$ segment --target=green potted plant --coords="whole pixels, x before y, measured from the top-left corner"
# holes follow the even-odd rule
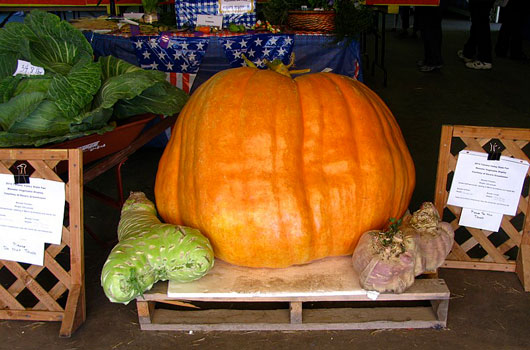
[[[150,23],[157,22],[158,20],[158,15],[157,11],[159,2],[159,0],[142,0],[142,6],[144,10],[144,14],[143,18],[145,23]]]

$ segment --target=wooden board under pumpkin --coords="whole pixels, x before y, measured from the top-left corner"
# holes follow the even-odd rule
[[[449,205],[447,203],[451,182],[456,166],[459,150],[469,150],[487,153],[493,143],[502,148],[502,155],[530,161],[530,129],[465,126],[457,126],[443,125],[440,143],[435,195],[435,204],[444,221],[450,222],[455,231],[455,243],[451,252],[442,267],[516,272],[526,291],[530,291],[530,209],[529,200],[530,170],[526,177],[516,215],[512,216],[504,215],[499,232],[495,232],[460,226],[459,221],[462,208]]]
[[[49,244],[44,251],[44,266],[22,264],[14,261],[0,260],[0,270],[2,276],[11,275],[11,279],[0,280],[0,319],[40,321],[61,321],[59,336],[69,337],[85,320],[84,260],[83,255],[83,225],[82,172],[83,166],[81,149],[0,149],[0,174],[11,174],[10,167],[17,161],[25,161],[35,169],[30,178],[39,178],[56,181],[63,181],[54,170],[59,162],[64,161],[68,162],[68,178],[65,185],[67,208],[67,219],[62,230],[61,245]],[[53,285],[46,287],[53,278],[57,280]],[[66,256],[67,262],[62,261]]]

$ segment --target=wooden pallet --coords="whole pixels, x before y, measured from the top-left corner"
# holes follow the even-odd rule
[[[445,221],[450,222],[455,232],[455,243],[443,267],[516,272],[526,291],[530,291],[530,198],[528,188],[530,181],[530,169],[528,173],[515,216],[504,215],[499,232],[495,232],[467,227],[460,226],[459,221],[462,208],[449,205],[447,203],[451,182],[456,166],[459,151],[468,150],[486,153],[494,143],[501,147],[502,155],[530,161],[530,129],[501,128],[493,127],[461,126],[443,125],[441,134],[435,194],[435,205]]]
[[[442,279],[418,279],[404,294],[368,293],[359,286],[358,278],[353,270],[350,256],[323,259],[304,266],[297,266],[284,269],[254,269],[235,266],[217,260],[213,269],[202,279],[189,283],[157,283],[152,290],[137,299],[139,322],[142,330],[203,330],[236,331],[259,330],[335,330],[358,329],[413,328],[440,328],[446,326],[450,292]]]
[[[0,281],[0,319],[39,321],[61,321],[59,336],[69,337],[85,320],[84,258],[83,253],[83,222],[82,171],[83,167],[81,150],[75,149],[53,150],[37,149],[0,149],[0,174],[11,174],[10,168],[17,161],[25,161],[36,170],[29,178],[40,178],[57,181],[63,181],[53,170],[60,161],[68,161],[68,180],[66,184],[66,197],[68,222],[63,225],[61,244],[48,244],[44,254],[44,266],[24,264],[12,261],[0,260],[0,271],[4,275],[10,275],[12,282]],[[47,287],[39,280],[44,275],[43,282],[55,279],[56,283]],[[66,265],[60,263],[66,257]],[[66,297],[64,304],[59,300]]]

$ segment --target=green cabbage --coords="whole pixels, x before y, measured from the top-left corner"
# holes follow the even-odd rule
[[[188,99],[186,93],[167,82],[163,72],[144,70],[112,56],[101,58],[94,63],[92,47],[80,31],[54,15],[43,11],[34,10],[26,16],[24,23],[9,23],[0,30],[0,147],[27,146],[39,146],[53,142],[58,142],[94,133],[103,133],[113,129],[118,120],[145,113],[172,115],[178,113]],[[45,74],[41,76],[13,76],[19,60],[29,61],[32,65],[44,68]]]
[[[106,295],[110,301],[125,304],[152,288],[153,284],[159,281],[169,280],[179,282],[188,282],[201,278],[213,267],[214,261],[213,249],[208,239],[201,234],[199,230],[187,227],[161,223],[158,218],[154,204],[146,198],[143,192],[133,192],[122,207],[120,221],[118,225],[118,243],[111,251],[103,267],[101,275],[101,284]]]

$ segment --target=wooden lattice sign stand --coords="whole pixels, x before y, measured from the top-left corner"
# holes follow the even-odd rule
[[[526,291],[530,291],[530,215],[529,194],[530,170],[526,177],[515,217],[504,215],[498,233],[459,225],[459,221],[462,208],[454,206],[447,205],[448,196],[458,157],[458,153],[462,150],[468,150],[488,153],[493,145],[500,148],[502,155],[528,161],[530,157],[530,129],[525,129],[444,125],[442,129],[440,145],[435,195],[435,204],[438,210],[443,216],[444,221],[450,222],[455,230],[455,243],[443,267],[506,271],[511,271],[517,273]]]
[[[0,319],[42,321],[61,321],[60,336],[68,337],[85,321],[85,300],[84,279],[82,197],[82,151],[77,149],[0,149],[0,174],[12,174],[10,168],[18,161],[25,161],[35,169],[30,178],[38,178],[65,182],[66,213],[62,231],[61,245],[47,244],[44,254],[44,266],[31,265],[4,260],[0,260]],[[57,164],[62,161],[68,162],[67,181],[62,180],[54,170]]]

